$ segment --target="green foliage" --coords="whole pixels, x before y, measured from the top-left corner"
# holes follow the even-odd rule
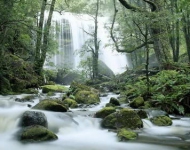
[[[149,100],[152,104],[152,105],[161,109],[169,113],[176,113],[183,114],[185,113],[184,102],[186,98],[190,91],[190,78],[188,74],[187,74],[185,70],[175,71],[177,70],[163,70],[156,75],[150,77],[150,88],[149,99],[145,99],[145,100]],[[128,98],[132,98],[140,96],[145,96],[147,93],[146,82],[143,78],[139,78],[133,85],[127,85],[126,87],[126,91],[127,89],[126,95]]]

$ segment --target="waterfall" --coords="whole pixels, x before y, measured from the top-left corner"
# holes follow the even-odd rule
[[[90,38],[89,34],[93,33],[94,25],[94,23],[93,18],[88,15],[82,14],[84,15],[79,15],[68,13],[60,14],[56,12],[54,12],[52,20],[52,25],[53,25],[55,29],[54,34],[56,34],[56,40],[58,43],[59,48],[59,53],[54,56],[51,60],[55,65],[55,66],[64,68],[77,69],[80,62],[85,57],[81,58],[80,59],[79,52],[86,41]],[[103,61],[114,73],[121,73],[125,71],[128,66],[128,62],[127,59],[126,54],[123,54],[119,53],[113,49],[114,48],[108,45],[112,43],[109,40],[109,36],[108,31],[104,28],[105,24],[107,21],[105,17],[99,17],[98,20],[98,37],[101,42],[100,41],[100,46],[99,59]]]

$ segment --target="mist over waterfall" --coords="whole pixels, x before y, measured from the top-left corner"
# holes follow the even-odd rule
[[[94,29],[94,23],[93,18],[88,15],[82,14],[84,15],[80,15],[68,13],[60,14],[56,12],[54,12],[52,20],[52,25],[53,25],[55,29],[54,30],[55,37],[58,43],[59,49],[59,53],[54,56],[51,59],[55,66],[57,67],[73,69],[78,69],[81,60],[85,58],[85,56],[84,55],[82,59],[80,56],[80,50],[87,40],[91,38],[90,34],[92,34]],[[105,24],[107,23],[105,17],[102,17],[98,18],[98,37],[101,42],[100,43],[99,59],[103,61],[115,74],[124,72],[128,66],[128,62],[127,59],[126,54],[122,54],[113,49],[113,46],[109,46],[109,44],[111,44],[108,32],[105,28]],[[86,56],[90,55],[91,54],[86,54]]]

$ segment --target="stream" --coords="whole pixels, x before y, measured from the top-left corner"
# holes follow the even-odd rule
[[[190,150],[190,118],[179,118],[173,120],[173,125],[169,127],[160,127],[153,125],[148,119],[143,119],[144,126],[143,129],[137,130],[139,136],[137,140],[130,141],[126,142],[119,142],[117,139],[116,133],[110,132],[106,129],[102,129],[100,125],[101,119],[92,117],[94,113],[103,107],[109,101],[110,97],[115,97],[119,96],[112,93],[108,93],[107,97],[100,97],[101,103],[98,105],[91,108],[85,108],[85,110],[81,108],[74,109],[70,109],[70,112],[63,113],[57,112],[43,111],[47,117],[48,123],[48,127],[51,131],[55,132],[58,137],[58,140],[52,142],[48,142],[27,144],[23,144],[15,139],[15,134],[19,129],[18,125],[20,117],[26,110],[30,110],[29,105],[34,106],[38,101],[44,97],[40,96],[34,99],[34,102],[27,102],[23,103],[14,101],[17,98],[21,98],[27,95],[25,94],[20,95],[2,96],[0,94],[0,150],[12,150],[10,149],[19,150],[85,150],[150,150],[160,149],[167,150]],[[60,94],[58,94],[54,97],[60,97]]]

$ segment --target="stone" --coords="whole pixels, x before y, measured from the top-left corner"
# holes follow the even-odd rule
[[[43,112],[35,111],[27,111],[23,113],[21,117],[20,124],[21,127],[25,127],[33,125],[40,125],[46,127],[48,127],[48,124],[47,119],[44,113]]]
[[[143,97],[139,97],[141,96],[138,97],[133,99],[132,103],[131,101],[129,105],[134,108],[139,108],[139,107],[144,105],[144,101]]]
[[[158,126],[171,126],[172,124],[172,119],[170,117],[166,116],[157,116],[150,119],[150,121],[154,124]]]
[[[113,129],[124,128],[134,129],[141,128],[143,127],[143,123],[141,119],[134,110],[125,108],[123,109],[121,109],[121,110],[111,114],[107,116],[103,119],[101,125],[103,126],[101,127]]]
[[[64,103],[58,100],[43,100],[41,101],[32,108],[34,109],[45,110],[49,111],[62,112],[67,112],[67,107],[63,104]]]
[[[121,130],[120,128],[117,132],[117,136],[119,140],[120,141],[124,141],[133,140],[137,138],[138,136],[139,135],[135,132],[134,131],[123,128]]]
[[[87,91],[83,90],[82,91],[78,91],[75,96],[75,99],[77,103],[82,104],[96,104],[100,102],[100,98],[99,98],[98,94],[95,93],[91,91]]]
[[[23,128],[20,132],[18,136],[20,141],[24,142],[25,143],[34,143],[38,142],[51,141],[58,139],[57,135],[56,135],[51,131],[44,127],[39,125],[33,125],[31,126],[30,126]]]
[[[73,108],[77,108],[78,107],[78,103],[74,100],[69,98],[67,98],[63,100],[63,104],[67,106],[68,107]]]
[[[118,100],[116,99],[118,98],[111,97],[109,103],[110,103],[116,106],[120,106],[120,104]]]
[[[95,117],[100,118],[104,118],[110,114],[116,112],[116,109],[113,107],[107,107],[103,108],[95,113]]]

